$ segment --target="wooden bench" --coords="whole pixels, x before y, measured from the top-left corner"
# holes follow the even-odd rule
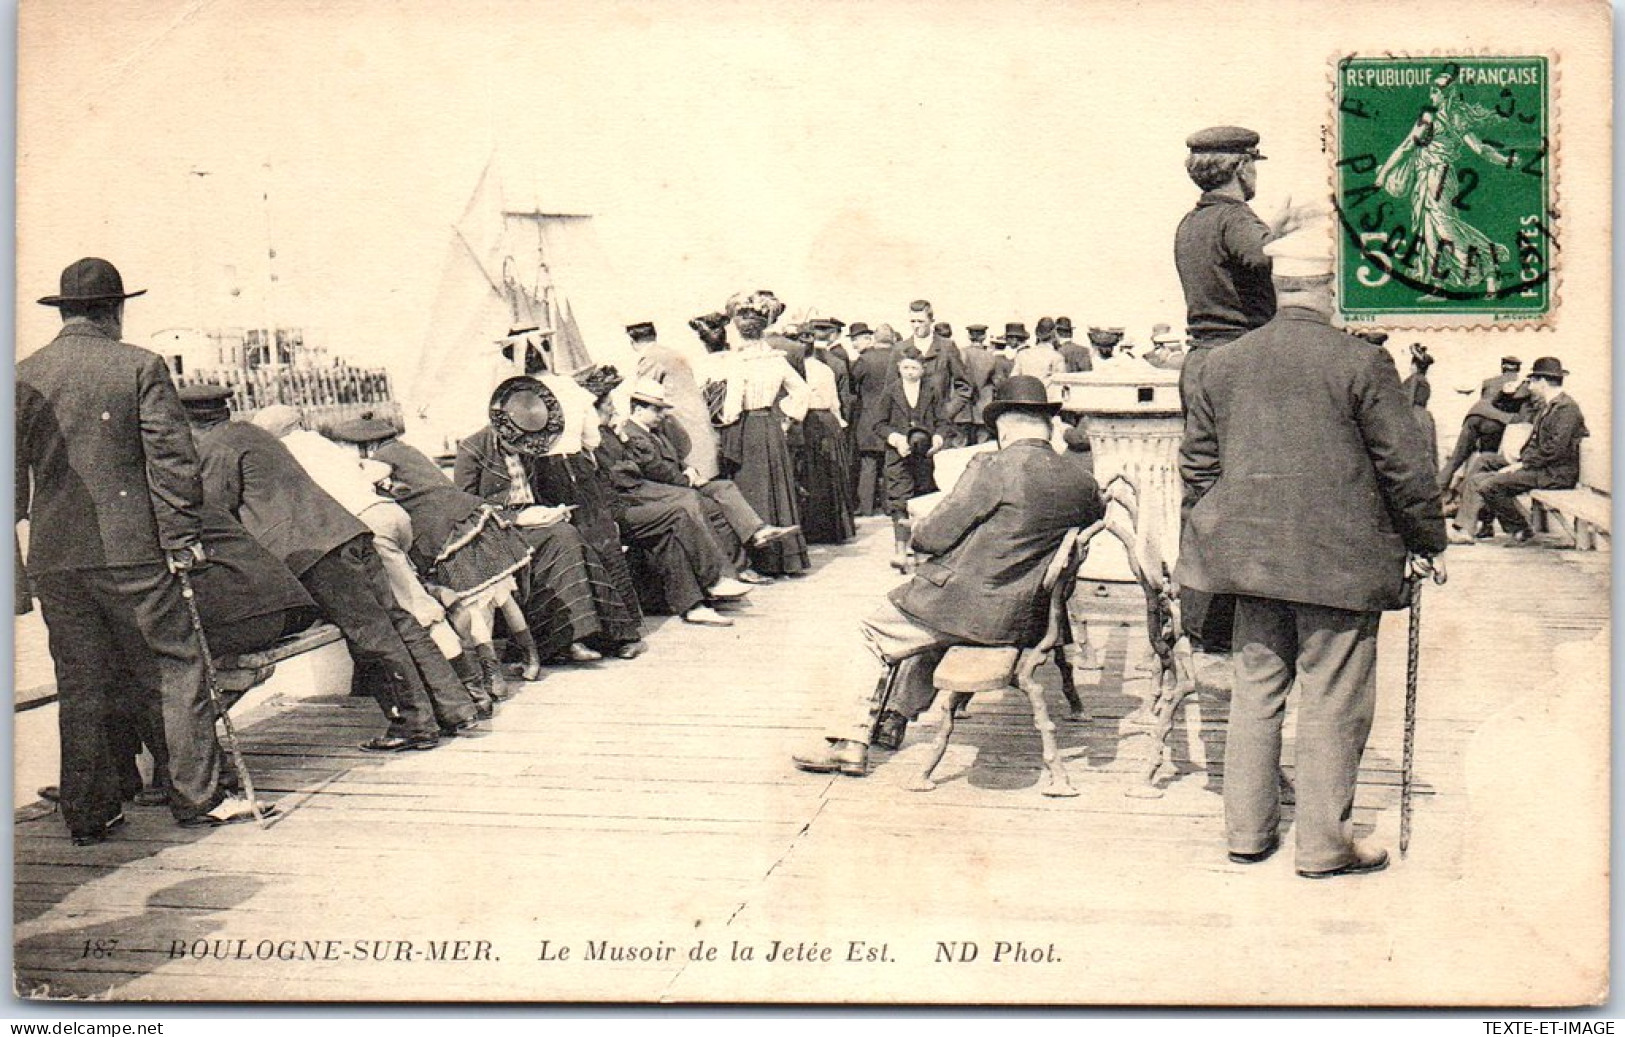
[[[338,642],[337,654],[349,659],[340,629],[330,624],[323,622],[281,640],[265,651],[218,659],[216,663],[225,707],[230,709],[250,691],[268,683],[277,671],[279,663],[326,663],[317,668],[323,672],[321,679],[309,679],[305,683],[322,685],[322,690],[332,692],[349,679],[338,681],[326,673],[334,668],[327,656],[334,655],[334,650],[321,651]],[[47,685],[18,696],[14,709],[18,713],[56,703],[57,695],[55,685]],[[291,697],[308,697],[308,695],[295,693]]]
[[[1581,443],[1579,484],[1572,489],[1531,491],[1527,496],[1531,513],[1531,528],[1538,532],[1551,532],[1554,526],[1573,541],[1575,548],[1583,550],[1595,549],[1599,538],[1611,540],[1611,475],[1606,458],[1601,456],[1601,451],[1589,437]]]

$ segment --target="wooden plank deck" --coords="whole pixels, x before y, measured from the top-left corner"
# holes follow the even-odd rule
[[[1450,552],[1451,584],[1426,593],[1416,836],[1408,859],[1381,875],[1316,884],[1293,876],[1290,852],[1251,868],[1224,859],[1220,794],[1224,696],[1210,693],[1187,709],[1174,741],[1180,772],[1160,798],[1138,798],[1138,738],[1125,719],[1148,691],[1139,604],[1125,587],[1085,602],[1106,667],[1084,693],[1093,717],[1058,731],[1078,799],[1045,800],[1026,705],[1012,697],[978,696],[930,795],[903,788],[931,732],[925,722],[865,780],[800,775],[790,763],[874,677],[852,624],[891,584],[888,529],[871,521],[853,546],[818,551],[813,574],[760,589],[726,632],[662,621],[642,659],[550,671],[501,710],[491,735],[400,758],[372,758],[354,747],[381,726],[370,702],[323,699],[243,718],[256,782],[286,810],[269,829],[179,830],[162,810],[131,809],[129,829],[99,848],[73,848],[56,816],[15,825],[15,964],[18,992],[53,996],[173,999],[363,999],[1212,1002],[1568,1001],[1600,996],[1607,978],[1608,554],[1475,547]],[[1357,803],[1356,826],[1392,847],[1396,837],[1405,622],[1396,613],[1382,627],[1381,701]],[[832,961],[767,961],[774,943],[830,949]],[[940,962],[939,943],[978,947],[974,962]],[[1016,943],[1045,960],[1011,961]],[[611,961],[611,946],[648,950]]]

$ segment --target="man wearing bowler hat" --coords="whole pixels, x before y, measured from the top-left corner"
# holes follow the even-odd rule
[[[889,748],[900,745],[906,723],[928,708],[936,693],[931,678],[946,649],[954,645],[1018,645],[1030,643],[1041,633],[1044,621],[1042,583],[1045,570],[1068,530],[1093,523],[1105,513],[1097,485],[1087,470],[1058,454],[1050,444],[1051,421],[1061,405],[1050,401],[1044,383],[1030,376],[1008,378],[985,409],[985,421],[995,432],[1000,449],[974,457],[955,486],[912,531],[912,549],[927,556],[907,583],[892,591],[884,605],[860,624],[868,646],[883,665],[899,667],[891,700],[883,702],[884,678],[853,708],[849,726],[827,737],[828,744],[793,760],[804,771],[864,776],[870,742]]]
[[[1282,726],[1289,691],[1298,695],[1295,864],[1300,876],[1319,878],[1378,871],[1387,865],[1386,851],[1354,843],[1351,820],[1360,760],[1370,731],[1376,701],[1377,639],[1381,611],[1404,608],[1408,554],[1418,575],[1426,569],[1417,561],[1445,550],[1446,540],[1437,477],[1387,351],[1333,328],[1331,228],[1322,220],[1268,245],[1281,308],[1269,323],[1215,352],[1189,399],[1179,465],[1185,489],[1180,554],[1175,576],[1182,587],[1234,597],[1234,683],[1225,758],[1224,799],[1229,860],[1247,865],[1268,858],[1279,845]]]
[[[1055,321],[1049,317],[1043,317],[1036,324],[1034,345],[1023,347],[1028,338],[1024,324],[1018,323],[1007,324],[1005,337],[1008,342],[1022,343],[1014,359],[1012,374],[1039,378],[1048,387],[1054,376],[1065,371],[1065,360],[1054,347],[1055,333]]]
[[[1487,474],[1474,476],[1474,485],[1482,505],[1493,519],[1498,519],[1511,536],[1510,547],[1530,544],[1533,535],[1525,515],[1516,502],[1517,496],[1535,489],[1568,489],[1578,484],[1581,442],[1589,433],[1578,404],[1561,389],[1568,372],[1557,357],[1541,357],[1534,362],[1526,382],[1537,407],[1530,436],[1515,463]]]
[[[1056,319],[1056,349],[1061,354],[1067,373],[1087,372],[1093,370],[1093,354],[1089,346],[1074,340],[1074,327],[1070,317],[1063,316]]]
[[[107,260],[86,257],[63,270],[59,293],[38,301],[59,309],[65,326],[53,341],[17,364],[16,437],[17,518],[31,523],[27,569],[41,603],[58,683],[61,742],[61,811],[76,845],[99,843],[123,823],[120,792],[107,749],[106,718],[119,699],[139,692],[118,684],[118,657],[138,687],[159,690],[172,779],[171,811],[182,825],[205,826],[252,820],[247,802],[225,794],[220,782],[222,761],[198,645],[176,575],[203,565],[200,466],[180,401],[161,357],[120,341],[125,300],[145,293],[125,291],[120,273]]]

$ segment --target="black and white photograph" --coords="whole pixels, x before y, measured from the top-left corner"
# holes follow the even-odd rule
[[[16,41],[12,986],[27,1009],[86,1002],[1578,1008],[1610,1000],[1612,8],[1594,0],[1195,2],[445,0],[21,0]]]

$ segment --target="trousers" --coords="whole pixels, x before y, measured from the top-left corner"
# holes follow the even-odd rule
[[[1228,848],[1233,852],[1258,853],[1275,838],[1280,819],[1279,773],[1283,722],[1289,691],[1296,687],[1298,698],[1296,742],[1296,866],[1304,870],[1333,870],[1355,861],[1352,818],[1358,768],[1372,724],[1376,692],[1377,633],[1381,614],[1250,597],[1237,597],[1235,627],[1235,679],[1226,747],[1223,790]]]
[[[382,677],[382,688],[374,693],[389,720],[390,737],[411,737],[436,732],[438,718],[445,727],[474,718],[474,703],[424,628],[395,601],[389,582],[368,535],[355,537],[322,557],[299,578],[326,618],[342,631],[359,668]],[[418,663],[423,662],[437,678],[434,685],[440,711]]]
[[[74,835],[95,835],[121,811],[121,792],[107,745],[107,718],[124,697],[159,690],[173,786],[170,808],[179,821],[210,811],[224,798],[220,788],[221,754],[214,732],[215,715],[204,682],[201,655],[177,578],[161,562],[137,566],[40,573],[34,576],[57,681],[61,748],[61,812]],[[132,679],[120,680],[119,658]]]
[[[883,709],[898,712],[913,721],[929,708],[937,695],[932,678],[947,649],[964,640],[934,629],[907,615],[889,600],[860,623],[861,633],[870,651],[885,668],[896,666],[897,670],[890,701],[882,702],[885,684],[883,676],[853,705],[847,726],[828,736],[833,740],[847,740],[867,745],[876,720]]]

